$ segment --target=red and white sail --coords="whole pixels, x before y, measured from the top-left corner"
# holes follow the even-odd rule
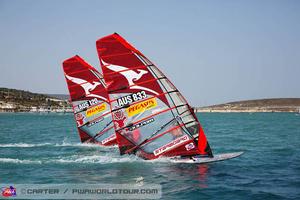
[[[193,111],[179,91],[157,67],[140,52],[127,42],[117,33],[99,39],[96,43],[97,49],[104,77],[106,84],[112,111],[113,120],[116,131],[117,140],[121,154],[128,153],[134,153],[146,159],[154,159],[163,156],[192,156],[197,155],[212,156],[212,153],[202,129]]]
[[[105,83],[102,76],[98,71],[83,60],[78,55],[68,59],[63,62],[63,68],[69,91],[74,114],[81,142],[90,143],[97,143],[101,145],[111,145],[116,144],[116,137],[112,121],[110,105],[108,99],[108,95],[105,87]]]

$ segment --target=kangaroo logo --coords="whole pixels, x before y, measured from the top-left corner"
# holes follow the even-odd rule
[[[109,69],[115,72],[118,72],[126,78],[130,89],[139,89],[143,90],[148,91],[157,95],[158,95],[158,93],[148,88],[136,85],[133,84],[135,84],[134,82],[139,80],[143,75],[149,73],[145,70],[137,69],[138,73],[133,70],[129,70],[128,68],[121,66],[111,64],[107,63],[102,60],[101,60],[104,65]]]
[[[101,96],[95,94],[91,94],[91,90],[92,92],[97,86],[101,84],[100,82],[94,81],[92,82],[94,83],[91,83],[83,79],[78,78],[70,76],[66,74],[65,73],[66,78],[74,83],[75,83],[79,85],[84,89],[86,96],[87,97],[96,97],[101,99],[105,101],[107,101],[107,99]]]

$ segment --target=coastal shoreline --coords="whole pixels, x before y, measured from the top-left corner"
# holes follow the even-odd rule
[[[33,93],[28,91],[6,88],[0,88],[0,113],[27,113],[72,113],[73,111],[71,103],[69,100],[69,95],[57,94],[43,94]],[[248,100],[232,102],[221,104],[209,106],[201,107],[194,107],[194,112],[205,113],[270,113],[281,112],[296,113],[300,113],[300,98],[273,98],[271,99],[264,99]]]
[[[268,113],[281,112],[296,113],[300,113],[300,98],[274,98],[272,99],[263,99],[251,100],[232,102],[221,104],[203,107],[196,107],[194,108],[195,112],[210,112],[231,113],[235,113],[233,112],[241,113],[245,112],[246,113],[253,113],[257,112]]]
[[[46,114],[51,113],[73,113],[73,111],[42,111],[44,112],[36,111],[6,111],[0,110],[0,113],[34,113],[32,114],[37,113],[41,113],[42,115],[42,113]]]
[[[197,113],[299,113],[296,111],[287,111],[271,110],[218,110],[210,109],[212,110],[206,109],[194,109],[194,112]]]

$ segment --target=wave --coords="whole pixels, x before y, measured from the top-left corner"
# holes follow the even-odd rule
[[[0,144],[0,147],[5,147],[3,148],[7,147],[11,147],[10,148],[12,147],[23,148],[33,147],[37,147],[51,145],[50,143],[35,144],[21,143],[11,143],[7,144]]]
[[[113,157],[110,155],[93,155],[89,156],[74,156],[47,161],[47,163],[75,163],[90,164],[97,163],[101,164],[118,163],[124,163],[124,162],[128,163],[133,162],[137,162],[142,161],[142,160],[136,157],[131,156],[127,156],[121,157],[122,156],[117,157]]]
[[[107,156],[102,156],[94,155],[92,156],[82,156],[80,157],[74,156],[62,158],[53,158],[46,160],[35,160],[8,158],[0,158],[0,163],[4,163],[23,164],[60,164],[58,163],[64,164],[68,164],[68,163],[72,164],[76,163],[81,164],[98,164],[96,163],[103,164],[116,163],[133,162],[137,162],[141,159],[129,157],[118,157],[120,158],[115,157],[115,158]]]
[[[165,162],[169,162],[171,161],[167,158],[161,158],[154,160],[144,160],[134,155],[128,155],[120,156],[119,154],[113,153],[111,153],[113,152],[102,155],[79,155],[67,156],[63,157],[49,158],[37,160],[20,159],[16,158],[17,159],[11,158],[0,158],[0,163],[4,163],[25,164],[75,164],[73,163],[80,164],[101,164],[122,163],[127,163],[142,162],[146,163]]]
[[[24,159],[26,160],[15,159],[11,158],[0,158],[0,162],[5,163],[9,163],[24,164],[42,164],[42,161],[28,160]]]
[[[101,146],[96,144],[92,144],[74,143],[70,143],[64,142],[62,143],[42,143],[36,144],[20,143],[16,143],[0,144],[0,148],[24,148],[41,147],[46,146],[63,147],[88,147],[99,148],[97,147],[104,148],[116,148],[116,146],[104,147]]]
[[[62,142],[64,143],[60,143],[52,144],[52,146],[59,147],[102,147],[100,146],[95,144],[89,143],[74,143]]]
[[[101,146],[96,144],[88,143],[70,143],[64,142],[60,144],[54,144],[54,146],[59,147],[88,147],[97,148],[110,149],[114,149],[118,147],[117,145],[109,146]]]

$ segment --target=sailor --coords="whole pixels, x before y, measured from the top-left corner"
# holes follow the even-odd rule
[[[140,133],[140,130],[138,129],[136,129],[132,131],[132,137],[133,143],[134,141],[137,145],[140,141],[141,135]]]
[[[182,129],[179,127],[177,127],[171,131],[170,132],[173,137],[173,139],[179,138],[178,137],[183,135]]]

